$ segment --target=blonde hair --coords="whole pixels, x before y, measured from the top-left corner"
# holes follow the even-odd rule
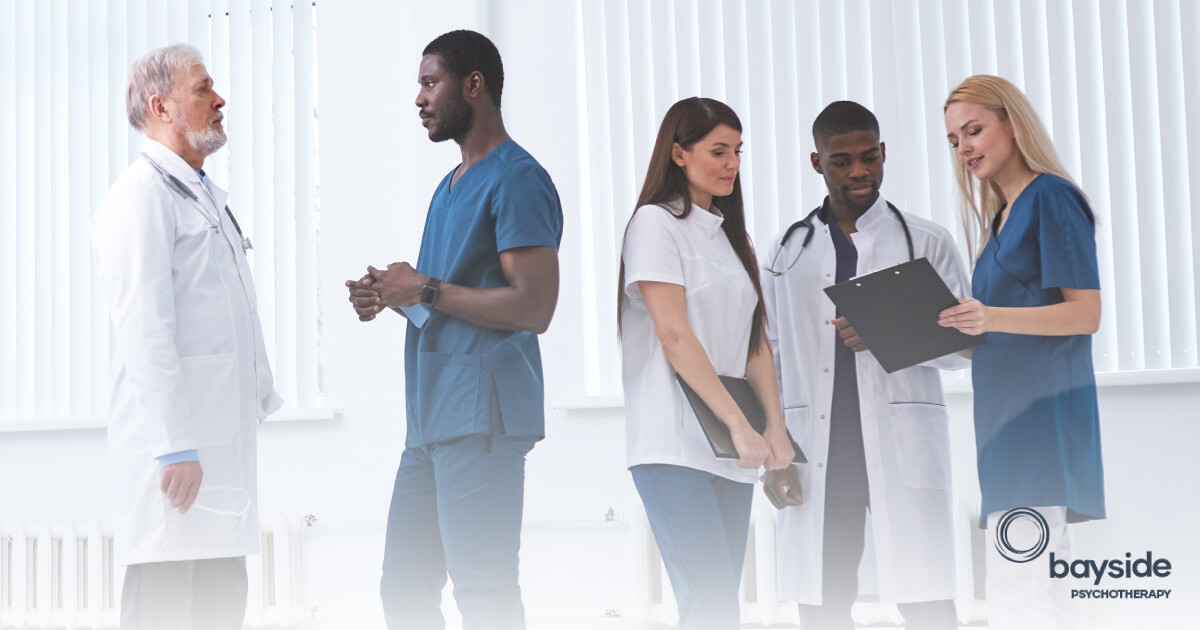
[[[1063,178],[1079,188],[1062,164],[1036,112],[1025,95],[1008,80],[990,75],[974,75],[966,79],[953,89],[945,102],[944,111],[953,103],[960,102],[977,104],[996,114],[1000,120],[1009,122],[1014,130],[1017,153],[1027,167],[1037,173],[1048,173]],[[994,181],[985,181],[976,194],[976,180],[963,163],[955,158],[955,173],[959,187],[962,219],[972,260],[977,260],[990,237],[992,222],[1006,203],[999,185]]]

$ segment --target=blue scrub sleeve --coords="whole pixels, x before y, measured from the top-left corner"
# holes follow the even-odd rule
[[[519,247],[545,246],[557,248],[560,243],[563,229],[563,214],[557,191],[547,172],[536,161],[517,166],[498,183],[491,201],[490,208],[495,227],[497,253]]]
[[[1042,287],[1047,288],[1100,289],[1093,216],[1083,195],[1068,182],[1062,181],[1041,191],[1035,199],[1039,224],[1038,228],[1042,278]]]
[[[197,450],[185,450],[157,457],[160,467],[185,462],[194,462],[199,461]]]

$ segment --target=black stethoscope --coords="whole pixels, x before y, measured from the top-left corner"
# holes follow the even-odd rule
[[[204,209],[197,195],[181,181],[176,177],[168,172],[147,154],[143,151],[142,155],[147,161],[160,175],[164,180],[167,186],[182,196],[192,201],[214,230],[219,230],[219,219],[212,216]],[[254,248],[250,239],[244,235],[236,219],[226,204],[225,211],[237,231],[244,252]]]
[[[815,232],[814,218],[828,205],[828,198],[821,206],[815,209],[803,219],[792,224],[785,232],[773,259],[766,270],[776,277],[791,270],[797,263],[800,256],[810,243]],[[779,255],[794,232],[801,227],[806,228],[806,234],[794,259],[783,271],[775,271],[775,265]],[[901,224],[905,235],[910,262],[915,259],[915,252],[912,237],[907,222],[900,211],[890,202],[885,201],[888,207],[894,214]]]

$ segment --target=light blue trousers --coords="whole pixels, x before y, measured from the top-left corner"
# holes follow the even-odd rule
[[[679,610],[679,630],[734,630],[740,626],[739,588],[747,544],[753,485],[729,480],[706,472],[680,466],[653,464],[632,467],[631,471],[635,485],[643,501],[649,522],[667,571]]]
[[[523,630],[524,612],[518,581],[518,557],[522,516],[525,456],[535,444],[533,437],[512,437],[501,434],[475,435],[419,448],[405,449],[397,473],[388,520],[381,595],[389,629],[440,630],[446,626],[441,611],[441,594],[448,576],[454,583],[454,597],[462,616],[464,630]]]

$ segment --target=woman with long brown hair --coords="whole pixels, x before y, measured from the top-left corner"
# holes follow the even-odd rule
[[[789,465],[794,453],[783,422],[772,352],[764,332],[765,316],[755,254],[746,230],[740,182],[741,123],[729,106],[711,99],[693,97],[678,102],[667,111],[658,134],[642,191],[625,233],[618,298],[627,430],[628,463],[674,589],[680,615],[680,629],[734,629],[740,625],[738,592],[747,539],[753,486],[761,465],[774,470]],[[729,428],[737,454],[737,461],[716,459],[675,376],[683,380]],[[746,378],[766,410],[767,427],[762,436],[755,431],[720,379],[720,375]]]

